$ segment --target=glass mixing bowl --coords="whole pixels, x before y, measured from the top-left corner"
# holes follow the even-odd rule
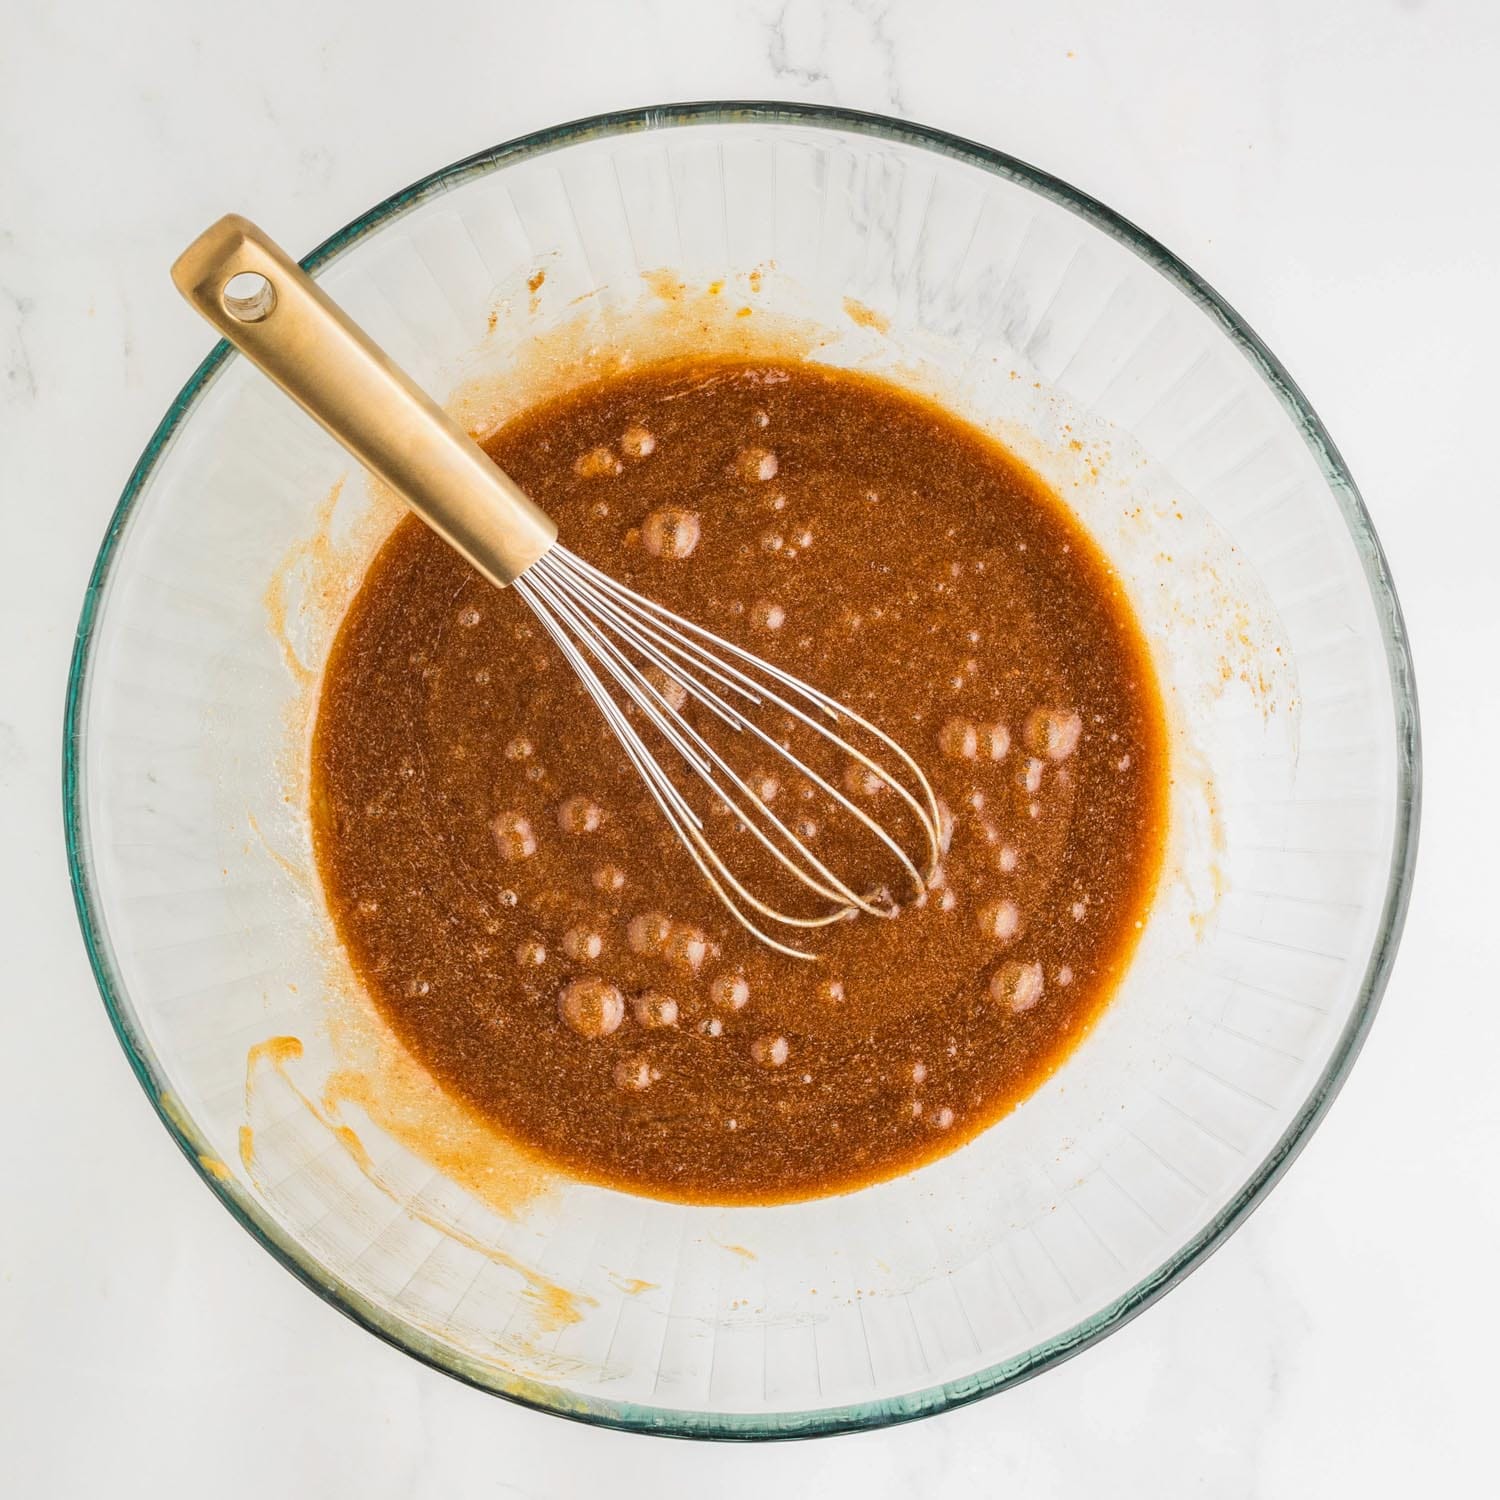
[[[475,414],[491,391],[576,378],[675,298],[740,314],[740,326],[821,328],[809,357],[883,371],[933,392],[1007,441],[1049,478],[1116,564],[1150,640],[1173,721],[1171,846],[1162,889],[1119,995],[1067,1063],[1023,1106],[942,1161],[849,1195],[766,1209],[671,1205],[561,1179],[507,1201],[453,1128],[437,1149],[348,1083],[328,924],[311,870],[302,779],[309,707],[332,626],[392,515],[327,438],[222,343],[190,380],[147,447],[111,523],[86,597],[68,694],[65,758],[67,836],[81,925],[112,1022],[163,1122],[228,1210],[300,1279],[372,1331],[460,1379],[546,1410],[630,1429],[714,1437],[820,1434],[905,1420],[1005,1387],[1077,1351],[1141,1310],[1205,1257],[1245,1217],[1308,1137],[1352,1063],[1386,982],[1409,890],[1417,821],[1419,740],[1410,661],[1390,578],[1364,508],[1326,431],[1281,366],[1222,299],[1162,247],[1085,195],[1000,153],[892,120],[802,106],[674,106],[589,120],[521,140],[432,174],[328,240],[304,264],[433,393]]]

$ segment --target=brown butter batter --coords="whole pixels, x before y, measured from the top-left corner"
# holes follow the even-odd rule
[[[414,518],[402,522],[377,557],[340,630],[325,676],[313,750],[313,824],[324,893],[358,974],[402,1040],[443,1084],[504,1131],[585,1178],[669,1198],[773,1202],[840,1190],[906,1170],[966,1140],[1025,1098],[1066,1056],[1107,1001],[1133,948],[1161,861],[1167,768],[1161,707],[1146,649],[1117,580],[1061,502],[1023,465],[975,430],[885,382],[806,365],[712,361],[647,366],[527,412],[489,440],[489,451],[553,516],[571,549],[630,585],[850,703],[916,755],[944,803],[952,838],[934,887],[891,921],[862,918],[816,934],[817,963],[793,961],[758,944],[728,917],[666,826],[606,725],[521,599],[492,588]],[[742,768],[772,781],[779,811],[807,792],[780,762],[738,746]],[[802,811],[821,854],[863,858],[810,797]],[[889,788],[854,780],[848,790],[896,829]]]

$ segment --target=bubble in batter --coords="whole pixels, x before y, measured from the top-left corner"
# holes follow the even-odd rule
[[[885,783],[879,775],[857,762],[852,762],[846,769],[843,779],[844,789],[855,797],[873,797],[885,789]]]
[[[590,977],[571,981],[560,992],[558,1003],[559,1014],[564,1022],[579,1035],[592,1040],[612,1034],[624,1020],[625,1006],[623,997],[616,987],[599,978]]]
[[[1000,966],[990,982],[990,996],[994,1002],[1005,1006],[1015,1013],[1027,1012],[1041,1000],[1044,989],[1044,977],[1040,963],[1009,961]]]
[[[647,956],[661,955],[671,931],[671,922],[664,914],[652,911],[640,914],[632,918],[627,928],[627,942],[635,953]]]
[[[750,986],[743,974],[736,972],[718,974],[710,985],[710,997],[715,1006],[736,1011],[743,1010],[750,1002]]]
[[[695,512],[675,507],[664,507],[649,513],[641,529],[641,541],[646,551],[655,557],[676,560],[687,559],[696,548],[701,536],[701,523],[699,515]]]
[[[710,944],[707,935],[697,928],[685,923],[671,923],[662,951],[669,962],[696,974],[709,954]]]
[[[649,666],[644,674],[648,682],[672,710],[681,711],[688,700],[689,695],[687,689],[677,680],[658,667]]]
[[[625,873],[618,865],[606,864],[594,869],[591,879],[596,890],[605,893],[614,893],[620,891],[626,883]]]
[[[660,1072],[650,1064],[649,1059],[639,1055],[632,1055],[617,1062],[613,1070],[613,1079],[617,1086],[627,1092],[643,1092],[661,1077]]]
[[[492,823],[492,829],[498,851],[503,860],[516,861],[529,857],[536,852],[537,842],[529,820],[522,814],[513,811],[499,814]]]
[[[564,951],[570,958],[580,962],[589,961],[599,957],[604,947],[603,935],[593,927],[581,925],[569,928],[564,934],[562,944]]]
[[[677,1000],[661,991],[649,990],[636,996],[632,1002],[632,1011],[638,1024],[647,1029],[664,1029],[674,1027],[678,1024],[680,1009]]]
[[[950,717],[939,730],[938,741],[942,753],[952,759],[973,760],[978,757],[979,741],[978,726],[968,720]]]
[[[751,613],[752,624],[758,629],[772,631],[779,630],[786,620],[785,612],[781,605],[770,601],[758,601],[753,607]]]
[[[575,795],[564,800],[557,812],[558,825],[564,833],[579,835],[595,832],[603,822],[603,809],[589,797],[582,795]]]
[[[574,472],[580,477],[591,479],[610,477],[621,472],[623,466],[610,449],[601,445],[588,450],[577,457],[574,463]]]
[[[1064,760],[1074,752],[1081,738],[1082,722],[1078,714],[1054,709],[1038,709],[1029,715],[1025,727],[1026,744],[1033,752],[1055,761]]]
[[[1018,908],[1012,901],[1001,899],[987,904],[980,909],[979,924],[981,932],[986,936],[1006,943],[1014,938],[1020,928],[1020,916]]]
[[[785,1037],[778,1035],[757,1037],[751,1046],[751,1056],[758,1065],[767,1068],[779,1068],[785,1065],[790,1053],[790,1047]]]
[[[523,967],[539,967],[546,963],[547,951],[545,945],[537,939],[527,939],[518,944],[515,954],[517,963]]]
[[[638,460],[647,457],[655,451],[657,444],[656,436],[644,427],[637,424],[626,428],[620,439],[620,449],[627,457]]]
[[[740,478],[753,482],[769,481],[777,475],[779,468],[777,456],[771,450],[757,446],[750,446],[741,450],[735,459],[735,469]]]

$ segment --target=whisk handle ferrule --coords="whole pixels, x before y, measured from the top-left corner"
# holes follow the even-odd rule
[[[288,255],[250,221],[231,214],[219,220],[187,248],[172,267],[172,279],[184,296],[228,341],[294,399],[375,476],[393,489],[420,517],[495,585],[508,585],[551,548],[557,526],[409,376],[402,372]]]

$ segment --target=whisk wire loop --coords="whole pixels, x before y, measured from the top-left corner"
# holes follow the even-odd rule
[[[671,827],[723,904],[753,936],[779,952],[804,960],[815,956],[765,932],[750,912],[774,924],[804,930],[827,926],[861,913],[884,918],[896,916],[900,905],[888,891],[866,892],[834,871],[786,823],[646,672],[653,668],[730,730],[746,734],[788,765],[887,849],[919,894],[924,890],[940,858],[940,823],[936,797],[917,763],[896,742],[846,705],[620,583],[556,543],[513,583],[573,667]],[[814,915],[792,914],[768,903],[745,886],[707,835],[704,822],[631,721],[632,704],[716,799],[781,867],[828,906]],[[788,715],[893,791],[914,818],[926,845],[915,860],[888,829],[755,719],[770,706]],[[916,787],[915,793],[892,771],[836,731],[851,725],[891,752]]]

